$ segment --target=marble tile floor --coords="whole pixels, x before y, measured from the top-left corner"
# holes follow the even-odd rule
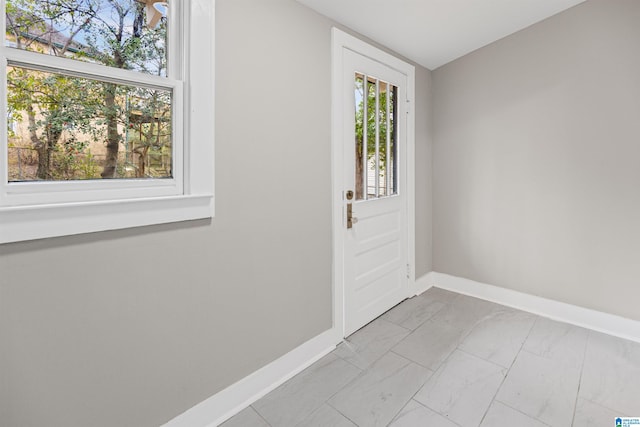
[[[349,337],[332,352],[222,425],[226,427],[372,427],[379,426],[402,427],[614,427],[614,417],[640,417],[640,344],[551,320],[496,304],[439,289],[433,288],[423,294],[403,302]]]

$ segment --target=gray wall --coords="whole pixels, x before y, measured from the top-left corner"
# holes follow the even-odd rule
[[[433,71],[434,137],[434,270],[640,320],[636,304],[640,298],[640,78],[640,3],[636,0],[591,0]]]
[[[330,35],[331,21],[290,0],[217,0],[216,216],[213,220],[118,231],[0,246],[0,426],[154,426],[170,419],[331,327],[331,292]],[[431,271],[428,173],[422,170],[417,191],[418,273]],[[428,105],[429,71],[418,68],[418,109],[417,164],[429,164]]]
[[[432,161],[433,136],[432,115],[432,72],[422,67],[416,66],[416,103],[415,178],[415,193],[415,212],[416,222],[415,229],[416,239],[415,243],[416,249],[416,278],[419,278],[433,270],[432,259],[432,215],[433,211],[432,204],[432,176],[433,172]]]

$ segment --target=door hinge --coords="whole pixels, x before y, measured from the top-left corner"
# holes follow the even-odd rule
[[[406,266],[406,270],[407,278],[409,279],[411,276],[411,268],[410,264],[407,264]]]

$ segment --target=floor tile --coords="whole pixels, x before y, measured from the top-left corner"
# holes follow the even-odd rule
[[[446,304],[450,304],[457,298],[461,295],[460,294],[442,289],[437,287],[433,287],[419,295],[423,298],[433,302],[438,302]]]
[[[506,307],[490,302],[463,295],[458,295],[458,297],[433,316],[431,320],[443,321],[457,328],[462,329],[468,332],[481,320],[493,313],[504,310],[511,310]]]
[[[390,349],[408,335],[411,331],[388,321],[378,318],[350,336],[344,341],[334,350],[334,354],[364,370],[376,361]]]
[[[405,359],[393,353],[387,353],[368,370],[329,400],[329,404],[358,425],[370,427],[379,426],[386,426],[411,398],[432,374],[432,372]]]
[[[441,415],[425,407],[414,400],[411,400],[396,417],[389,427],[460,427]]]
[[[538,356],[521,350],[496,398],[499,401],[515,409],[554,427],[570,426],[572,421],[580,377],[580,366],[573,365]]]
[[[494,312],[479,321],[458,348],[506,368],[511,366],[536,320],[536,316],[518,310],[507,309]]]
[[[559,322],[544,318],[538,318],[525,343],[523,349],[529,352],[543,357],[566,362],[572,364],[582,365],[584,357],[588,334],[588,330],[565,323]]]
[[[465,330],[452,325],[443,321],[436,321],[432,319],[427,321],[393,348],[392,351],[417,363],[434,371],[438,369],[441,364],[456,348],[459,343],[466,334]]]
[[[463,427],[469,426],[474,427],[478,426],[491,403],[506,374],[507,370],[497,365],[461,351],[457,350],[444,362],[440,368],[426,383],[414,397],[416,401],[437,412]]]
[[[578,399],[573,426],[574,427],[592,427],[615,426],[614,422],[615,418],[629,416],[629,414],[622,414],[603,407],[592,402],[582,399]]]
[[[267,395],[253,404],[254,409],[273,427],[290,427],[295,425],[317,410],[326,400],[359,375],[361,371],[356,367],[332,354],[329,354],[319,361]]]
[[[357,426],[329,405],[325,404],[304,420],[298,424],[298,427],[357,427]]]
[[[640,416],[640,343],[633,342],[591,331],[588,341],[581,384],[580,397],[584,398],[607,408],[634,416]]]
[[[484,419],[480,427],[503,427],[507,426],[520,427],[548,427],[547,425],[539,421],[513,409],[499,402],[494,401]]]
[[[252,407],[248,407],[225,422],[220,427],[269,427],[269,425],[264,419],[260,417]]]
[[[223,424],[224,427],[368,427],[372,426],[409,427],[503,427],[602,427],[613,426],[615,416],[640,416],[640,344],[589,331],[585,329],[539,317],[496,304],[432,287],[420,296],[407,300],[351,336],[332,353]]]
[[[388,321],[409,329],[414,330],[435,314],[445,306],[443,302],[433,301],[428,298],[420,296],[416,296],[398,305],[383,315],[382,318]]]

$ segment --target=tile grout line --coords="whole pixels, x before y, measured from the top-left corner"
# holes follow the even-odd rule
[[[495,366],[501,369],[502,370],[506,370],[507,372],[510,368],[511,367],[506,367],[499,364],[495,362],[484,358],[461,348],[457,347],[453,352],[458,351],[472,357]],[[519,350],[518,353],[519,355]]]
[[[440,362],[435,370],[432,370],[431,367],[427,367],[417,362],[411,361],[416,364],[425,368],[433,373],[418,390],[414,394],[409,401],[414,400],[421,405],[435,413],[443,417],[454,424],[458,426],[460,425],[449,418],[449,417],[442,413],[427,405],[426,405],[419,401],[414,399],[417,394],[421,391],[424,386],[447,362],[451,357],[456,350],[459,350],[459,346],[465,338],[463,337],[458,340],[458,341],[452,351]],[[470,328],[470,331],[474,329],[477,323]],[[405,357],[398,354],[394,352],[394,353],[401,357]],[[389,351],[393,352],[393,349]]]
[[[384,315],[395,308],[399,305],[407,301],[408,299],[395,306],[391,309],[384,313],[374,320],[381,320],[393,325],[401,328],[407,331],[409,333],[396,343],[379,357],[369,363],[367,367],[364,369],[347,359],[334,352],[332,352],[335,356],[353,366],[361,371],[353,380],[346,384],[326,399],[324,403],[335,410],[355,425],[359,426],[356,422],[343,413],[337,408],[332,405],[329,401],[339,393],[370,371],[371,367],[377,362],[385,356],[390,353],[405,360],[409,363],[413,363],[417,366],[422,366],[392,351],[393,348],[413,333],[413,330],[391,321],[383,318]],[[345,338],[340,344],[345,345],[355,345]],[[374,322],[373,321],[366,324],[363,328]],[[434,372],[424,366],[423,367],[430,372]],[[396,413],[392,419],[393,420],[397,415]]]
[[[457,426],[462,427],[458,424],[445,415],[415,399],[415,397],[422,389],[435,373],[429,369],[428,370],[434,374],[428,378],[423,384],[412,396],[408,401],[394,416],[390,422],[387,426],[390,426],[396,418],[402,411],[411,401],[415,401],[418,404],[440,416],[444,417],[448,421]]]
[[[327,398],[324,402],[325,403],[333,407],[334,406],[330,405],[329,400],[330,400],[340,392],[353,383],[361,377],[365,375],[365,374],[368,370],[368,368],[364,370],[352,364],[350,365],[354,366],[358,369],[360,369],[360,372],[350,381],[337,390]],[[348,363],[350,362],[346,361],[344,362]],[[336,409],[337,411],[337,408],[333,408]]]
[[[407,359],[412,362],[429,370],[435,373],[449,358],[459,347],[462,342],[470,332],[474,329],[478,322],[477,320],[474,324],[465,335],[460,337],[456,343],[456,345],[447,356],[439,363],[435,369],[430,366],[426,366],[419,362],[411,359]],[[421,327],[427,323],[430,322],[434,323],[433,318],[438,313],[436,313],[426,320],[412,332],[397,343],[388,351],[406,359],[406,357],[394,351],[394,348],[412,335],[416,331]],[[443,306],[438,312],[442,311],[446,306],[449,306],[453,304],[443,302]],[[455,300],[463,294],[458,294],[459,295],[453,299]],[[456,329],[460,329],[462,328],[454,327]]]
[[[333,406],[330,402],[330,400],[347,387],[361,377],[364,376],[371,366],[370,365],[365,369],[360,368],[348,360],[344,359],[337,354],[333,354],[339,359],[344,361],[357,369],[361,370],[352,380],[337,390],[326,399],[323,403],[333,409],[352,423],[356,426],[360,427],[354,420],[350,419],[347,415],[343,413],[337,408]],[[345,338],[342,342],[346,342]]]
[[[594,405],[607,410],[614,413],[618,413],[618,411],[610,407],[602,405],[601,403],[594,401],[590,399],[587,399],[583,397],[582,400],[586,401]],[[629,417],[629,414],[622,414],[622,413],[618,416],[625,417]]]
[[[315,414],[325,405],[335,411],[347,421],[358,427],[368,427],[360,425],[331,404],[330,400],[366,375],[372,372],[372,366],[383,358],[392,354],[407,362],[405,366],[412,365],[425,369],[430,375],[418,386],[416,391],[406,400],[399,410],[395,410],[389,422],[385,424],[387,427],[391,425],[407,406],[412,402],[442,417],[454,425],[460,425],[444,414],[417,400],[416,397],[429,381],[435,377],[451,359],[456,351],[492,365],[505,371],[504,376],[497,388],[482,416],[477,427],[484,423],[491,408],[497,403],[538,423],[542,426],[549,426],[549,424],[502,401],[497,398],[508,378],[512,375],[511,371],[523,354],[545,357],[537,354],[532,346],[527,347],[528,340],[532,338],[532,334],[537,325],[541,325],[543,317],[535,315],[535,320],[531,325],[508,367],[503,366],[495,362],[484,358],[461,348],[464,342],[482,322],[491,317],[491,313],[481,317],[470,323],[464,334],[459,336],[456,341],[452,341],[453,349],[436,365],[436,369],[424,365],[394,351],[397,346],[413,334],[421,327],[429,322],[433,322],[433,318],[440,312],[448,307],[455,306],[455,302],[460,300],[461,293],[451,302],[441,302],[442,306],[438,311],[433,313],[414,329],[409,328],[386,319],[379,319],[390,325],[398,326],[409,333],[389,348],[363,368],[354,364],[359,360],[353,357],[349,360],[333,351],[331,353],[335,358],[358,370],[355,377],[323,400],[307,417]],[[584,389],[583,384],[585,368],[592,365],[586,365],[586,357],[596,336],[596,332],[587,329],[588,333],[584,344],[573,408],[572,419],[570,426],[575,426],[577,414],[577,404],[581,401],[580,392]],[[273,427],[252,403],[249,406],[267,426]],[[582,398],[582,400],[612,412],[616,411],[590,399]],[[339,344],[358,348],[360,347],[345,339]],[[523,310],[514,309],[516,311],[529,313]],[[387,378],[394,375],[390,374],[383,377]],[[439,301],[432,301],[428,306]],[[302,420],[297,426],[302,427]]]
[[[427,382],[431,379],[434,374],[435,376],[435,371],[434,371],[415,362],[390,350],[386,353],[392,353],[397,356],[402,358],[410,363],[423,368],[427,370],[427,371],[431,373],[412,395],[408,400],[393,416],[387,426],[391,425],[396,418],[402,411],[414,398],[422,389]],[[419,404],[423,406],[420,402],[416,401]]]
[[[401,325],[399,325],[394,322],[384,319],[388,322],[401,327],[411,332],[395,344],[389,351],[390,351],[412,335],[421,327],[428,322],[432,321],[432,319],[446,307],[451,305],[450,303],[439,301],[433,301],[428,305],[430,305],[436,302],[439,302],[444,305],[438,310],[422,322],[414,329],[409,329]]]
[[[572,421],[571,425],[574,426],[577,409],[577,405],[579,398],[582,385],[583,376],[585,363],[586,361],[587,350],[589,346],[591,339],[593,331],[589,330],[588,333],[587,338],[585,342],[583,353],[582,363],[581,364],[580,375],[578,383],[578,387],[576,391],[576,396],[574,402]]]
[[[321,403],[310,412],[300,421],[296,423],[297,427],[302,422],[320,409],[324,403],[328,405],[328,400],[331,398],[345,387],[359,377],[365,371],[360,368],[345,360],[340,357],[332,351],[316,362],[282,384],[281,387],[289,383],[306,371],[330,355],[332,355],[335,359],[325,365],[325,367],[339,360],[342,361],[348,365],[353,367],[359,371],[357,375],[352,380],[332,394],[325,400],[322,400]],[[260,412],[258,408],[254,406],[254,404],[265,398],[277,390],[275,389],[257,401],[250,405],[260,417],[264,419],[270,427],[273,427]]]
[[[411,400],[414,400],[419,404],[438,415],[439,415],[444,418],[448,421],[457,426],[462,427],[461,425],[451,419],[446,415],[425,404],[424,404],[419,401],[412,398]]]
[[[273,427],[272,426],[257,409],[253,407],[253,405],[248,406],[261,418],[269,427]]]
[[[361,427],[356,422],[343,413],[337,408],[330,404],[329,399],[324,403],[328,406],[333,409],[357,427]]]
[[[391,353],[407,362],[404,366],[393,372],[389,374],[382,377],[383,380],[391,377],[395,375],[400,371],[410,365],[414,365],[423,368],[433,374],[433,371],[414,362],[413,361],[390,350],[388,350],[377,360],[379,360]],[[401,408],[398,412],[394,413],[394,414],[389,423],[393,422],[395,418],[401,411],[413,398],[424,385],[428,380],[432,376],[430,375],[418,388],[418,389]],[[358,426],[358,424],[340,411],[339,409],[330,404],[329,400],[345,388],[352,383],[349,383],[342,388],[329,398],[325,403],[333,408],[346,418],[353,423]],[[363,370],[361,374],[356,377],[352,382],[354,382],[359,378],[369,371],[370,366],[365,370]]]
[[[494,401],[499,403],[508,408],[513,410],[514,411],[521,414],[526,417],[536,421],[537,422],[545,426],[552,427],[551,425],[536,418],[504,402],[496,399],[494,399]]]
[[[485,419],[491,407],[496,400],[496,398],[501,389],[509,375],[510,372],[523,349],[533,330],[535,326],[538,322],[541,316],[536,316],[535,322],[533,322],[517,353],[513,360],[511,364],[507,369],[507,371],[496,391],[490,403],[480,421],[479,426],[481,426]]]
[[[354,367],[358,369],[363,372],[364,371],[367,369],[362,369],[362,368],[358,366],[354,363],[347,359],[343,357],[336,353],[335,354],[335,350],[328,354],[332,354],[341,360],[345,361],[345,362]],[[344,344],[344,341],[339,344]]]

